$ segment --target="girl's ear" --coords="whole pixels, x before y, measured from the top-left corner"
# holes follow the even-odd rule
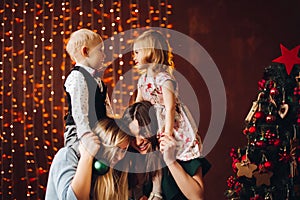
[[[87,57],[88,57],[88,48],[84,46],[84,47],[81,48],[81,52],[82,56]]]

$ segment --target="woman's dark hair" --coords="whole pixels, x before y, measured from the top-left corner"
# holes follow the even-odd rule
[[[150,180],[156,174],[156,170],[161,168],[161,162],[155,154],[149,152],[157,151],[159,147],[157,138],[158,124],[155,110],[153,105],[148,101],[140,101],[142,102],[137,102],[129,106],[125,111],[123,115],[122,120],[125,124],[129,125],[135,118],[138,122],[140,135],[149,140],[151,144],[151,147],[146,155],[141,155],[145,157],[146,166],[145,173],[146,180]],[[130,176],[130,186],[134,186],[135,177]],[[129,151],[137,153],[134,149],[129,147]],[[134,161],[132,161],[133,168],[135,165]],[[128,133],[134,137],[129,131]],[[130,174],[133,175],[135,174]]]
[[[158,129],[158,124],[155,110],[152,104],[148,101],[140,101],[142,102],[137,102],[129,106],[125,111],[122,118],[123,123],[127,124],[128,126],[135,118],[138,122],[138,123],[140,130],[140,135],[147,139],[151,142],[153,146],[157,146],[157,141],[156,137]],[[129,128],[126,132],[131,135],[132,135],[129,130]]]

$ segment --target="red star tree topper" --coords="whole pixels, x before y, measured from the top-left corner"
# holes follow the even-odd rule
[[[299,59],[298,54],[300,47],[300,45],[297,46],[291,50],[289,50],[281,44],[280,45],[282,56],[279,57],[273,60],[272,62],[275,62],[284,64],[288,75],[290,75],[290,73],[292,70],[294,65],[296,64],[300,64],[300,57]]]

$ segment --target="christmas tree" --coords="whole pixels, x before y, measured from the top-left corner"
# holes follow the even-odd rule
[[[245,126],[242,132],[247,139],[247,146],[240,148],[232,148],[230,154],[233,160],[232,167],[235,174],[227,179],[227,184],[229,188],[225,193],[226,199],[261,200],[265,199],[276,200],[289,200],[300,199],[300,149],[299,140],[300,134],[299,130],[300,120],[300,108],[299,104],[300,98],[300,69],[299,46],[290,51],[281,45],[282,56],[274,60],[270,66],[265,68],[262,79],[258,81],[258,92],[256,97],[248,114],[245,119]]]

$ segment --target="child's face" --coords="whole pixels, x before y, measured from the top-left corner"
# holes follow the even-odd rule
[[[94,41],[87,47],[87,57],[85,58],[89,67],[96,69],[100,69],[104,67],[104,65],[103,65],[105,57],[103,44],[101,41],[101,43]]]
[[[144,47],[140,46],[137,42],[137,44],[134,44],[133,49],[133,59],[136,65],[138,66],[144,64],[146,64],[143,58],[144,57],[143,54],[143,50],[142,48]]]

